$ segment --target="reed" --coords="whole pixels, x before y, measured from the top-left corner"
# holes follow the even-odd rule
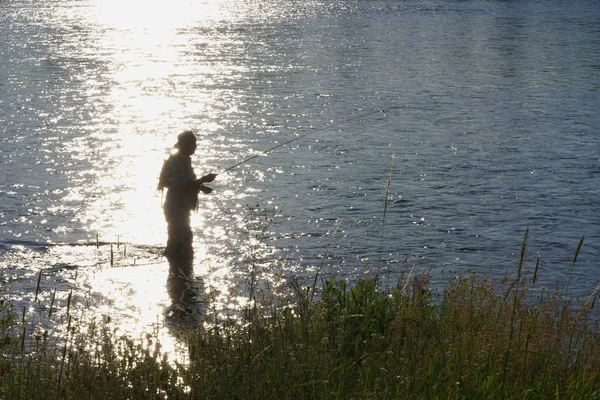
[[[41,268],[38,274],[38,278],[37,281],[35,294],[34,298],[34,302],[37,302],[40,289],[41,279],[43,270]]]
[[[256,281],[260,274],[251,273],[249,284],[254,298],[239,313],[241,320],[213,318],[222,323],[200,324],[194,328],[181,327],[180,337],[189,347],[189,364],[170,364],[162,353],[158,337],[134,338],[116,336],[108,321],[79,324],[70,310],[72,294],[67,299],[67,328],[63,337],[51,343],[45,335],[25,330],[25,317],[16,317],[9,302],[0,301],[0,398],[13,399],[55,398],[60,399],[97,399],[104,398],[157,399],[263,398],[268,399],[318,398],[592,398],[600,396],[600,343],[599,316],[594,307],[598,288],[583,302],[565,298],[562,290],[546,291],[539,296],[532,291],[538,263],[529,272],[526,261],[527,237],[526,233],[515,275],[502,278],[474,274],[451,280],[440,291],[430,288],[428,274],[415,274],[412,270],[403,272],[394,288],[381,291],[377,277],[349,285],[340,279],[325,280],[307,287],[298,284],[288,297],[262,296]],[[24,343],[36,342],[35,351],[24,351]]]
[[[570,261],[566,279],[561,290],[562,294],[568,294],[568,290],[572,271],[575,264],[580,251],[583,244],[584,238],[584,234],[580,239],[576,249]]]
[[[383,260],[383,247],[385,228],[385,223],[387,212],[390,193],[390,189],[393,175],[394,161],[394,156],[392,158],[388,175],[386,188],[384,200],[384,206],[381,225],[381,227],[379,257],[377,272],[378,276],[380,274],[381,264]]]

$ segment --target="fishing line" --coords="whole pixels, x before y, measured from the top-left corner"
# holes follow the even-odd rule
[[[393,106],[387,108],[370,111],[362,114],[347,118],[341,121],[329,124],[322,127],[301,135],[293,138],[245,159],[229,167],[222,171],[222,173],[226,172],[233,169],[254,159],[267,154],[274,150],[306,137],[314,134],[331,128],[337,126],[344,124],[350,121],[368,117],[368,116],[379,113],[384,113],[391,110],[401,108],[398,106]]]

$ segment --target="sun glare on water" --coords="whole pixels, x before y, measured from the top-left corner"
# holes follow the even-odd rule
[[[166,286],[169,267],[166,259],[160,256],[166,240],[166,226],[161,207],[162,195],[156,188],[162,161],[168,157],[178,133],[184,129],[196,128],[193,123],[211,124],[211,121],[198,122],[189,109],[202,110],[209,107],[210,94],[188,88],[190,76],[215,73],[199,67],[189,59],[189,32],[193,24],[208,26],[225,11],[221,2],[199,2],[191,0],[153,1],[129,0],[90,0],[84,12],[84,23],[91,27],[94,40],[79,50],[103,68],[83,72],[82,91],[89,91],[88,98],[101,95],[101,107],[96,107],[95,123],[88,136],[77,143],[76,153],[81,154],[93,167],[85,173],[94,175],[88,188],[86,179],[81,179],[73,190],[73,199],[86,203],[79,220],[85,223],[91,237],[97,233],[101,241],[126,243],[137,250],[136,259],[128,255],[127,262],[112,266],[112,246],[110,269],[105,265],[92,273],[85,284],[102,299],[95,312],[99,315],[112,315],[117,318],[119,332],[138,338],[149,332],[157,333],[165,352],[175,352],[176,341],[169,333],[166,318],[171,301]],[[204,245],[197,239],[194,244],[197,261],[206,258]],[[193,228],[199,230],[204,222],[203,215],[194,215]],[[207,265],[196,265],[196,274],[207,274]],[[202,160],[202,153],[193,158]]]
[[[205,18],[218,15],[219,10],[216,6],[215,1],[207,1],[173,0],[167,2],[154,0],[147,1],[141,0],[98,0],[93,2],[94,14],[97,22],[118,28],[131,29],[141,29],[156,37],[177,27],[181,27],[182,22],[192,19]]]
[[[160,244],[166,239],[165,225],[160,206],[161,196],[156,191],[156,183],[162,162],[168,155],[168,149],[172,148],[175,136],[181,130],[190,128],[189,108],[203,110],[211,99],[199,91],[192,92],[184,86],[188,82],[177,82],[183,76],[193,76],[197,67],[184,58],[189,38],[181,32],[189,29],[191,24],[209,24],[211,16],[216,17],[219,9],[211,3],[179,0],[167,2],[130,0],[126,1],[98,0],[90,3],[90,9],[86,13],[87,23],[95,27],[97,39],[94,50],[105,65],[102,76],[89,76],[85,87],[94,88],[100,85],[106,88],[106,95],[102,100],[109,108],[96,116],[100,123],[93,132],[93,147],[102,147],[102,152],[95,161],[100,192],[96,195],[97,199],[89,203],[84,220],[92,221],[88,227],[92,234],[96,231],[107,240],[118,236],[138,244]]]

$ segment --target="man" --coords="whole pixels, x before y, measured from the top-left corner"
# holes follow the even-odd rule
[[[160,174],[158,190],[168,189],[163,208],[168,228],[168,236],[167,245],[164,253],[171,265],[171,269],[179,270],[189,277],[193,271],[193,253],[192,242],[193,238],[190,223],[190,217],[191,211],[197,208],[199,190],[208,195],[213,190],[203,184],[215,180],[216,174],[209,174],[197,179],[191,163],[191,157],[195,152],[197,145],[197,139],[192,131],[185,131],[178,135],[176,144],[177,152],[169,157],[164,163]]]

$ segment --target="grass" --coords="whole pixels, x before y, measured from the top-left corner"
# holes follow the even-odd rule
[[[239,398],[284,399],[311,398],[367,399],[396,398],[457,399],[462,398],[495,399],[600,398],[600,336],[598,315],[594,310],[596,292],[583,301],[566,298],[560,289],[534,294],[537,266],[532,277],[525,269],[526,234],[515,276],[499,279],[475,274],[452,280],[440,291],[430,289],[428,274],[415,275],[408,270],[391,290],[380,291],[377,277],[348,286],[344,281],[332,279],[307,287],[295,283],[289,297],[282,301],[267,291],[253,290],[253,299],[239,314],[241,319],[225,319],[219,324],[201,324],[193,329],[182,328],[180,336],[189,349],[189,363],[169,363],[156,338],[149,336],[140,340],[115,335],[108,322],[80,324],[69,316],[64,336],[53,341],[43,331],[23,329],[24,323],[7,302],[0,300],[0,399],[184,399]],[[32,344],[32,351],[25,351],[25,341]]]

